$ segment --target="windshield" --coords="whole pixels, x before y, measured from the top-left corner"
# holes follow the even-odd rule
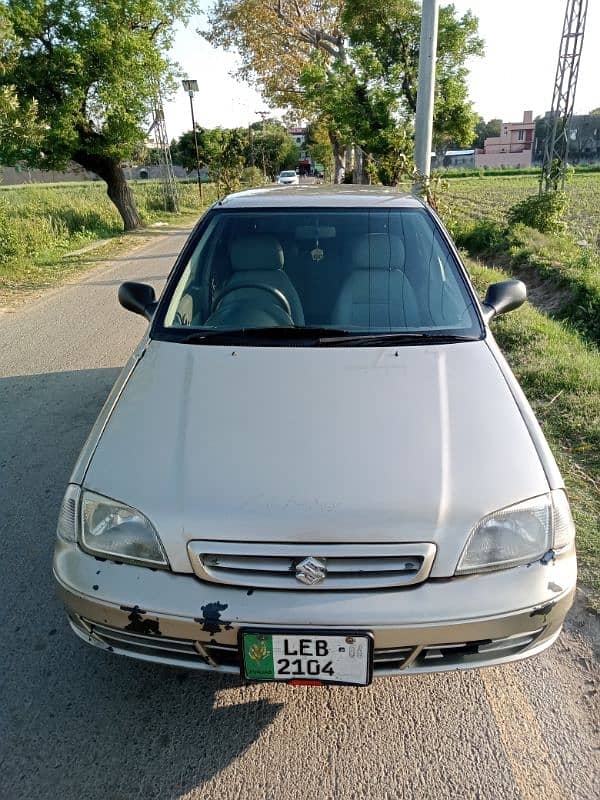
[[[424,209],[400,208],[383,210],[357,208],[296,210],[287,208],[240,211],[216,210],[206,225],[187,264],[167,289],[167,306],[161,325],[185,339],[192,333],[278,329],[334,331],[338,334],[430,333],[479,338],[483,334],[471,298],[454,257],[430,215]]]
[[[295,171],[283,171],[280,173],[280,177],[295,177],[296,174]]]

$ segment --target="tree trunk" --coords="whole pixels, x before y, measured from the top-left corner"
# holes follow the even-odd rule
[[[370,183],[368,177],[365,173],[364,162],[364,156],[362,148],[358,145],[355,145],[354,150],[354,160],[353,183],[356,184],[365,184]]]
[[[345,178],[351,177],[353,183],[354,167],[354,160],[353,162],[354,150],[353,145],[347,143],[345,150]]]
[[[87,170],[95,173],[107,183],[107,194],[119,212],[123,221],[125,231],[131,231],[143,227],[143,222],[138,212],[133,194],[127,182],[123,169],[118,161],[103,156],[92,154],[83,151],[79,151],[73,154],[73,160]]]
[[[344,170],[344,149],[336,135],[336,134],[330,131],[329,133],[329,137],[332,148],[334,163],[334,171],[333,180],[335,184],[342,183],[342,177]]]

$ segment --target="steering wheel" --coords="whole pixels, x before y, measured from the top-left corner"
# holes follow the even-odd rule
[[[288,315],[293,319],[292,309],[290,303],[281,290],[266,284],[254,284],[248,283],[246,284],[239,284],[231,286],[227,286],[217,294],[213,301],[213,311],[215,311],[227,295],[241,289],[256,289],[263,290],[272,294],[283,308]]]

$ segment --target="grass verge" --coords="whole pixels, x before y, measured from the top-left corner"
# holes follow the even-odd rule
[[[147,234],[124,235],[119,215],[107,196],[104,183],[87,182],[74,185],[27,185],[0,189],[0,306],[15,305],[31,294],[58,284],[100,260],[100,252],[104,259],[141,239]],[[172,224],[191,223],[204,211],[199,205],[197,184],[181,183],[179,187],[181,212],[177,214],[164,212],[161,185],[156,180],[131,183],[140,213],[147,226],[160,221]],[[100,239],[115,239],[124,243],[101,247],[93,258],[83,256],[64,258],[69,253]],[[217,199],[216,188],[210,185],[204,185],[205,206]]]
[[[524,307],[493,322],[494,334],[532,406],[559,465],[568,490],[577,530],[577,544],[581,582],[589,589],[590,605],[600,612],[600,353],[562,322],[550,318],[527,302]],[[482,296],[488,284],[507,279],[507,273],[468,259],[466,263],[475,285]]]
[[[570,233],[545,234],[520,224],[510,228],[487,218],[476,221],[450,224],[455,241],[472,256],[485,258],[488,263],[510,271],[515,276],[526,282],[533,303],[554,317],[568,322],[584,337],[598,345],[600,341],[600,255],[595,248],[578,244]]]

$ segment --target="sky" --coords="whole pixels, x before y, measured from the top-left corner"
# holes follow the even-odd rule
[[[480,34],[485,42],[485,56],[470,61],[469,90],[474,109],[486,119],[499,118],[508,121],[520,121],[524,110],[531,109],[536,116],[550,109],[566,0],[453,0],[460,14],[470,9],[479,18]],[[261,118],[258,113],[269,108],[254,89],[231,75],[237,64],[236,55],[214,49],[194,31],[202,25],[202,16],[196,16],[187,27],[178,29],[172,55],[188,76],[198,80],[199,91],[194,100],[196,122],[206,128],[244,126]],[[575,113],[586,113],[600,105],[600,1],[590,0],[575,105]],[[191,128],[189,99],[182,89],[164,106],[168,135],[172,138]],[[204,9],[211,5],[210,0],[201,0]]]

